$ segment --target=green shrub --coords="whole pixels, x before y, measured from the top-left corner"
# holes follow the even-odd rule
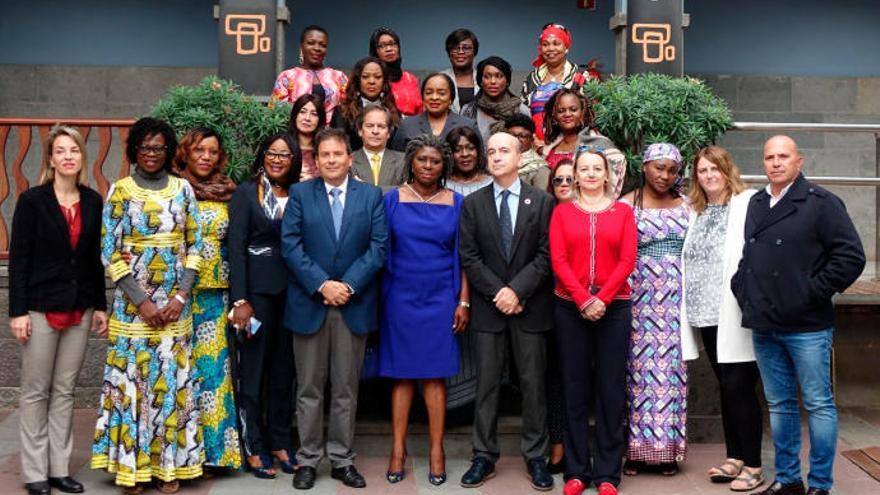
[[[686,164],[690,164],[695,154],[700,148],[714,143],[718,137],[731,127],[732,119],[727,104],[700,81],[693,78],[677,78],[655,74],[638,74],[627,77],[614,76],[603,82],[589,80],[584,89],[585,95],[592,100],[595,113],[595,124],[599,131],[617,144],[626,156],[630,174],[640,174],[642,163],[641,154],[645,146],[658,142],[669,142],[680,148]]]
[[[283,105],[271,108],[245,94],[232,82],[210,76],[203,79],[198,86],[175,86],[154,106],[151,114],[168,122],[175,130],[179,138],[191,129],[201,126],[210,127],[218,132],[230,157],[226,172],[236,183],[248,178],[248,170],[254,159],[254,154],[260,142],[273,134],[286,130],[289,114],[289,106]]]

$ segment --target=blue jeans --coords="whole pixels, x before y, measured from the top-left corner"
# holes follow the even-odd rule
[[[754,330],[753,335],[754,347],[768,405],[775,455],[776,479],[784,484],[802,482],[799,456],[801,444],[800,433],[800,417],[797,396],[797,390],[799,385],[804,406],[808,413],[808,420],[810,440],[810,469],[808,479],[808,487],[830,490],[832,485],[832,470],[837,438],[837,412],[831,388],[830,360],[833,334],[833,327],[821,331],[805,332],[787,332]]]

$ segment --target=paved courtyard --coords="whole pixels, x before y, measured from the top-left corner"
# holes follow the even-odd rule
[[[399,484],[391,485],[384,480],[390,438],[377,432],[359,432],[357,443],[358,458],[356,464],[367,480],[368,487],[363,490],[348,489],[329,477],[329,468],[325,462],[319,470],[319,480],[309,495],[345,494],[352,495],[441,493],[466,495],[509,495],[538,493],[529,487],[522,461],[515,455],[517,439],[513,434],[502,434],[502,450],[512,454],[503,456],[497,466],[497,476],[478,489],[463,489],[457,482],[468,466],[469,436],[466,432],[449,434],[446,447],[449,481],[441,487],[434,487],[427,482],[428,467],[425,437],[417,427],[409,442],[410,457],[407,463],[407,478]],[[671,477],[647,474],[624,478],[620,488],[621,494],[665,495],[716,494],[730,494],[727,485],[713,485],[705,479],[706,469],[724,458],[723,446],[719,444],[690,444],[687,460],[678,475]],[[839,451],[880,444],[880,409],[849,409],[841,412],[840,439],[835,467],[835,495],[863,495],[880,494],[880,483],[839,455]],[[293,494],[292,476],[281,473],[276,480],[259,480],[246,473],[239,473],[225,477],[184,483],[179,493],[186,495]],[[75,414],[75,449],[72,461],[72,474],[85,484],[87,494],[120,494],[107,473],[88,469],[88,453],[94,425],[94,412],[89,409],[80,409]],[[20,481],[18,415],[16,410],[0,410],[0,494],[25,494]],[[765,434],[764,459],[768,480],[772,480],[772,448]],[[562,478],[558,475],[553,493],[562,493]],[[158,490],[150,488],[144,493],[159,494]],[[584,493],[595,494],[595,488]]]

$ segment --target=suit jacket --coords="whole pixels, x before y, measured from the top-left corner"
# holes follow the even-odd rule
[[[427,118],[426,112],[406,118],[402,121],[399,128],[393,137],[389,146],[391,148],[398,151],[404,152],[406,148],[407,143],[414,137],[421,134],[431,134],[432,130]],[[469,118],[463,117],[455,113],[450,112],[439,137],[445,140],[446,136],[452,129],[464,126],[472,128],[479,137],[480,132],[475,121]]]
[[[812,331],[825,329],[834,326],[833,294],[843,291],[859,277],[865,265],[865,256],[860,239],[842,201],[832,193],[808,181],[800,174],[787,192],[773,208],[769,207],[770,196],[763,190],[753,195],[749,202],[745,224],[743,257],[730,284],[742,311],[742,326],[751,329],[782,331]]]
[[[476,331],[501,332],[509,325],[512,329],[530,332],[544,332],[553,328],[553,315],[552,276],[549,252],[549,225],[554,203],[550,195],[523,182],[521,191],[509,262],[505,260],[502,248],[499,220],[492,183],[465,198],[460,221],[460,258],[471,288],[471,325]],[[493,299],[497,292],[506,285],[514,290],[525,310],[518,315],[506,316],[496,308]]]
[[[404,162],[404,154],[395,150],[385,149],[380,167],[379,184],[374,184],[380,187],[384,193],[400,185],[406,181],[406,170]],[[364,149],[360,149],[353,153],[353,162],[351,171],[354,178],[368,183],[373,184],[373,180],[372,167]]]
[[[299,334],[313,334],[319,330],[326,317],[327,309],[318,290],[326,280],[335,280],[347,283],[355,291],[349,302],[340,308],[347,325],[353,333],[362,334],[378,329],[379,285],[378,272],[385,265],[387,230],[381,190],[377,187],[355,180],[348,181],[339,239],[335,236],[329,200],[324,181],[318,178],[292,186],[282,225],[282,255],[290,272],[285,313],[285,326]]]
[[[71,245],[68,225],[55,195],[52,183],[34,187],[22,193],[14,210],[9,256],[9,317],[24,316],[29,310],[43,312],[93,308],[102,311],[106,309],[106,301],[104,269],[100,258],[102,199],[98,193],[85,186],[79,185],[80,199],[81,231],[75,250]]]
[[[257,182],[252,180],[241,184],[233,194],[229,207],[229,227],[227,236],[230,272],[230,295],[232,302],[248,298],[248,294],[281,294],[287,289],[287,269],[281,256],[280,243],[280,222],[272,222],[266,216],[258,200]]]

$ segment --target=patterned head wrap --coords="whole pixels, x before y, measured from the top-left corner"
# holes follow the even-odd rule
[[[643,164],[655,160],[668,159],[673,161],[680,166],[682,162],[682,157],[680,151],[675,145],[668,143],[655,143],[646,147],[643,156]]]

